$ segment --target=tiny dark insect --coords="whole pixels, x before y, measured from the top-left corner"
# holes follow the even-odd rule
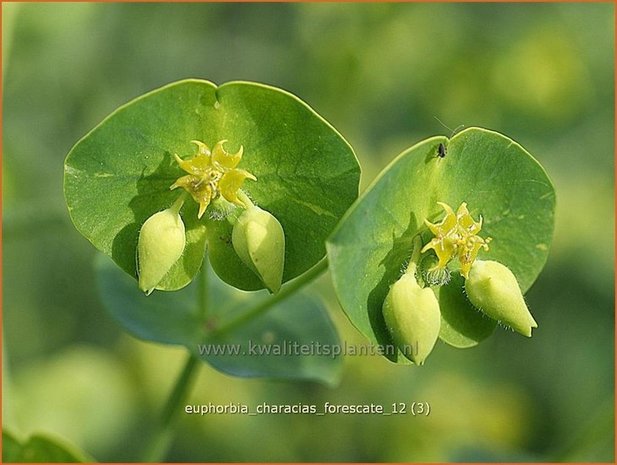
[[[232,241],[230,237],[226,236],[219,236],[219,239],[223,242],[228,245],[231,245],[232,243]]]
[[[438,151],[437,156],[440,158],[445,158],[447,153],[446,147],[445,147],[443,143],[440,143],[438,147]]]

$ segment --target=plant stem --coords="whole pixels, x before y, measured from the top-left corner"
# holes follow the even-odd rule
[[[155,432],[152,436],[143,456],[143,462],[161,462],[164,458],[168,451],[172,441],[172,428],[182,405],[184,403],[196,376],[199,361],[198,357],[190,354],[164,406],[158,421]]]
[[[143,456],[143,462],[161,462],[164,458],[171,445],[174,424],[178,414],[187,397],[196,376],[199,365],[199,357],[190,354],[183,369],[178,378],[161,413],[156,429]],[[324,259],[307,272],[285,286],[275,295],[258,304],[243,314],[232,320],[213,333],[217,336],[229,332],[264,313],[278,303],[282,301],[315,279],[328,269],[328,259]],[[204,263],[198,294],[200,311],[203,316],[207,313],[207,277]]]
[[[418,235],[416,235],[413,240],[413,246],[410,261],[405,271],[405,274],[409,274],[414,275],[416,271],[418,262],[421,254],[422,244],[421,237]]]
[[[282,288],[278,293],[256,305],[241,315],[233,319],[216,330],[211,334],[214,336],[220,336],[233,330],[251,320],[261,315],[277,304],[291,295],[326,271],[328,267],[328,259],[324,259],[311,269]]]
[[[182,207],[183,206],[187,196],[187,194],[184,190],[179,196],[174,203],[170,208],[175,214],[179,214],[180,211]]]
[[[152,436],[143,456],[143,462],[161,462],[166,455],[171,445],[173,437],[173,427],[183,404],[184,404],[198,372],[199,364],[199,358],[190,353],[162,410],[156,426],[155,432]],[[208,280],[207,270],[208,266],[206,257],[199,278],[197,296],[198,301],[197,304],[200,314],[205,318],[208,308],[207,294]]]
[[[208,270],[209,266],[207,253],[203,261],[199,278],[197,293],[199,314],[201,318],[201,322],[206,320],[208,310],[207,299],[208,275]]]
[[[246,208],[249,208],[254,206],[254,204],[244,191],[240,190],[238,190],[237,195],[238,199],[244,204]]]

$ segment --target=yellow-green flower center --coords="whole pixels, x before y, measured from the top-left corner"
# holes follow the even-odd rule
[[[198,153],[192,158],[184,160],[174,153],[174,156],[180,167],[188,174],[179,178],[170,188],[175,189],[180,187],[187,191],[199,205],[198,217],[201,218],[211,201],[221,196],[230,202],[243,207],[249,207],[239,197],[239,192],[245,179],[256,181],[256,177],[247,171],[236,168],[241,160],[243,152],[242,145],[236,154],[230,154],[222,147],[226,140],[218,141],[211,151],[204,142],[193,140],[192,142],[198,146]]]
[[[441,222],[434,224],[425,219],[425,223],[435,237],[422,248],[421,253],[433,249],[439,261],[430,271],[444,269],[453,258],[457,257],[461,266],[461,274],[467,279],[471,267],[481,249],[488,250],[488,243],[493,239],[489,238],[485,239],[477,235],[480,231],[482,226],[482,216],[477,223],[471,216],[464,201],[455,213],[446,203],[437,202],[445,210],[446,215]]]

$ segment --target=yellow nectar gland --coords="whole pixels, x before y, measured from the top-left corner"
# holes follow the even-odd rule
[[[467,279],[471,266],[476,259],[480,249],[488,250],[488,243],[493,239],[489,238],[485,239],[477,235],[480,231],[482,226],[482,216],[477,223],[470,215],[465,202],[461,204],[455,214],[450,206],[442,202],[437,203],[445,210],[446,215],[441,222],[434,224],[425,219],[425,223],[435,237],[420,251],[424,253],[432,248],[435,252],[439,262],[428,271],[444,269],[454,257],[458,257],[461,267],[460,272]]]
[[[202,217],[210,202],[221,196],[230,202],[243,207],[249,207],[239,198],[238,192],[246,178],[256,181],[256,177],[247,171],[236,168],[241,160],[243,152],[242,145],[236,154],[230,154],[222,147],[226,140],[218,141],[211,151],[204,142],[194,140],[190,141],[198,146],[198,152],[194,157],[184,160],[174,153],[174,156],[181,169],[189,174],[177,179],[170,189],[182,188],[188,192],[199,205],[198,219]]]

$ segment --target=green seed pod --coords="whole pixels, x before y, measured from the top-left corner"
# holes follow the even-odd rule
[[[138,262],[139,288],[148,295],[154,290],[166,274],[182,255],[185,245],[185,226],[175,206],[152,215],[145,222],[140,231],[138,243]]]
[[[261,280],[272,293],[278,292],[282,283],[285,254],[285,237],[281,224],[272,214],[252,204],[239,216],[233,228],[232,235],[232,244],[239,257]]]
[[[465,283],[466,292],[470,302],[488,316],[509,326],[516,331],[531,338],[531,330],[538,326],[528,309],[516,278],[510,269],[498,262],[476,260],[471,267],[469,277]]]
[[[404,356],[418,365],[422,365],[432,350],[437,340],[440,331],[441,319],[438,301],[432,289],[428,288],[421,288],[417,282],[414,274],[415,266],[391,286],[382,308],[385,321],[389,331],[393,338],[395,343]]]

